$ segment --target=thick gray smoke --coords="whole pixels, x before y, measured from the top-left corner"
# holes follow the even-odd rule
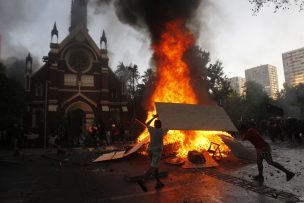
[[[1,15],[0,22],[0,34],[2,37],[2,43],[1,58],[3,59],[3,63],[7,66],[7,72],[8,76],[16,79],[21,82],[23,76],[25,64],[25,58],[29,52],[28,47],[23,46],[20,41],[25,39],[16,40],[12,40],[13,33],[20,32],[28,30],[30,25],[34,22],[37,17],[42,10],[38,8],[42,8],[45,2],[33,0],[22,1],[10,0],[0,0],[0,11]],[[35,59],[33,60],[37,62],[39,60]]]
[[[204,8],[199,6],[203,3],[208,8],[210,2],[206,0],[133,0],[114,0],[110,1],[100,0],[92,0],[91,3],[97,7],[97,12],[104,12],[105,5],[112,3],[114,6],[116,15],[121,22],[130,26],[142,32],[148,33],[152,44],[158,43],[158,41],[167,23],[173,20],[183,19],[184,23],[183,26],[191,29],[195,36],[199,35],[201,26],[206,25],[198,20],[198,12],[203,12]],[[191,47],[187,52],[184,59],[189,66],[192,81],[192,85],[197,93],[200,103],[211,104],[207,92],[203,87],[207,85],[202,84],[201,75],[199,64],[194,47]],[[158,61],[156,55],[153,55],[152,60]]]
[[[36,20],[42,10],[38,8],[43,8],[43,1],[37,1],[31,0],[23,1],[9,0],[11,1],[4,0],[0,0],[0,11],[1,15],[0,22],[0,33],[2,36],[2,55],[7,56],[14,56],[18,58],[25,58],[29,51],[26,47],[20,45],[19,41],[13,41],[11,37],[13,33],[20,32],[28,30],[30,25]]]
[[[180,19],[184,19],[186,23],[192,23],[195,16],[197,10],[202,0],[138,0],[91,0],[91,3],[95,4],[99,8],[101,8],[99,11],[102,12],[101,6],[112,3],[114,4],[116,14],[119,19],[122,23],[128,24],[134,28],[139,29],[146,29],[150,35],[153,43],[158,40],[163,29],[165,24],[171,20]],[[96,11],[98,12],[97,8]],[[196,25],[199,26],[199,24]]]

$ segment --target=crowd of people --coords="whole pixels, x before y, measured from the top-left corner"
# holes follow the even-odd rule
[[[249,125],[251,127],[257,128],[262,135],[263,136],[268,137],[270,138],[272,142],[278,142],[278,141],[282,142],[299,143],[299,144],[303,143],[304,135],[304,120],[300,120],[295,118],[282,118],[278,117],[274,118],[274,117],[267,120],[263,120],[259,122],[257,122],[253,119],[239,122],[239,126],[241,123],[245,123]]]
[[[127,134],[122,124],[119,128],[116,123],[112,123],[110,128],[107,128],[102,125],[98,124],[99,125],[94,124],[88,127],[87,134],[87,136],[82,135],[82,143],[85,145],[111,145],[123,142],[126,138],[126,134]]]
[[[127,140],[128,137],[130,137],[127,130],[126,132],[122,125],[119,129],[116,124],[112,123],[109,129],[100,124],[95,124],[89,125],[85,131],[80,131],[78,135],[73,135],[74,137],[73,143],[73,147],[79,147],[77,146],[84,147],[108,146],[111,145],[120,144]],[[65,148],[64,148],[66,145],[64,139],[63,133],[61,133],[57,130],[54,130],[50,135],[48,141],[48,147],[51,148],[57,148],[59,154],[61,153],[65,153]]]
[[[129,141],[131,138],[129,131],[125,129],[123,125],[117,125],[116,123],[112,123],[109,127],[99,124],[93,124],[88,126],[87,129],[82,130],[78,133],[69,136],[73,137],[72,144],[68,142],[67,131],[63,128],[54,129],[48,134],[46,142],[48,148],[53,148],[62,149],[66,147],[73,147],[84,146],[89,147],[114,145],[123,143],[125,141]],[[25,129],[21,126],[17,124],[13,124],[8,129],[4,131],[0,131],[0,148],[5,149],[14,150],[14,155],[18,156],[20,148],[44,147],[44,141],[43,132],[37,132]]]

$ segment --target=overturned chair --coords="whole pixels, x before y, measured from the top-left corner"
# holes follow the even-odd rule
[[[222,155],[220,149],[220,145],[216,143],[212,142],[211,141],[209,147],[207,151],[208,152],[212,154],[212,158],[221,159],[222,157]]]

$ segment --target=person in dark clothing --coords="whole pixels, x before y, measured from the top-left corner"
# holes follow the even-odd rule
[[[125,129],[123,124],[121,124],[119,130],[119,138],[121,142],[122,140],[122,143],[125,139]]]
[[[150,137],[150,142],[148,148],[148,155],[151,162],[151,166],[150,167],[144,175],[144,178],[138,182],[142,189],[146,192],[147,192],[147,188],[145,184],[145,181],[153,174],[156,180],[156,185],[155,187],[157,190],[162,188],[164,185],[160,180],[158,176],[158,164],[161,158],[163,149],[163,137],[167,134],[168,130],[169,129],[162,129],[162,125],[160,120],[155,120],[154,125],[154,127],[150,126],[151,122],[159,116],[155,115],[154,115],[152,119],[151,119],[145,124],[148,129]]]
[[[97,129],[98,135],[99,138],[103,145],[104,141],[106,144],[107,145],[109,145],[108,141],[106,137],[106,130],[103,124],[99,125],[101,124],[99,124]]]
[[[115,123],[112,123],[110,131],[111,135],[111,144],[115,144],[118,143],[119,139],[119,131]]]
[[[289,142],[294,143],[296,139],[298,132],[298,120],[295,118],[288,118],[286,121],[286,133],[288,136]]]
[[[273,119],[270,123],[268,131],[270,135],[272,142],[275,142],[277,137],[279,137],[282,142],[284,141],[284,134],[282,132],[282,123],[280,119],[274,118],[276,119]]]
[[[20,129],[18,125],[18,123],[17,125],[16,123],[12,125],[8,132],[8,134],[12,142],[13,150],[13,156],[19,156],[20,152],[19,151],[20,133]]]
[[[273,161],[272,158],[270,145],[265,141],[257,130],[257,129],[253,128],[249,128],[246,124],[242,124],[240,128],[240,131],[242,140],[247,140],[253,144],[256,149],[257,161],[258,170],[259,174],[258,175],[253,177],[255,181],[256,180],[262,182],[264,181],[263,170],[263,160],[265,159],[267,163],[273,166],[286,173],[286,179],[287,181],[291,180],[294,176],[295,174],[292,172],[283,167],[282,165],[278,163]]]

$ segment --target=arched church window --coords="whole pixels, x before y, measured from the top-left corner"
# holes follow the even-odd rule
[[[28,90],[29,92],[30,88],[30,79],[28,75],[26,78],[25,84],[26,82],[25,86],[27,91]]]
[[[122,84],[122,95],[126,95],[127,94],[126,87],[125,83],[123,81]]]
[[[118,98],[118,92],[116,88],[113,88],[111,92],[111,97],[114,98]]]
[[[41,84],[36,84],[35,87],[35,96],[39,97],[43,96],[43,85]]]

